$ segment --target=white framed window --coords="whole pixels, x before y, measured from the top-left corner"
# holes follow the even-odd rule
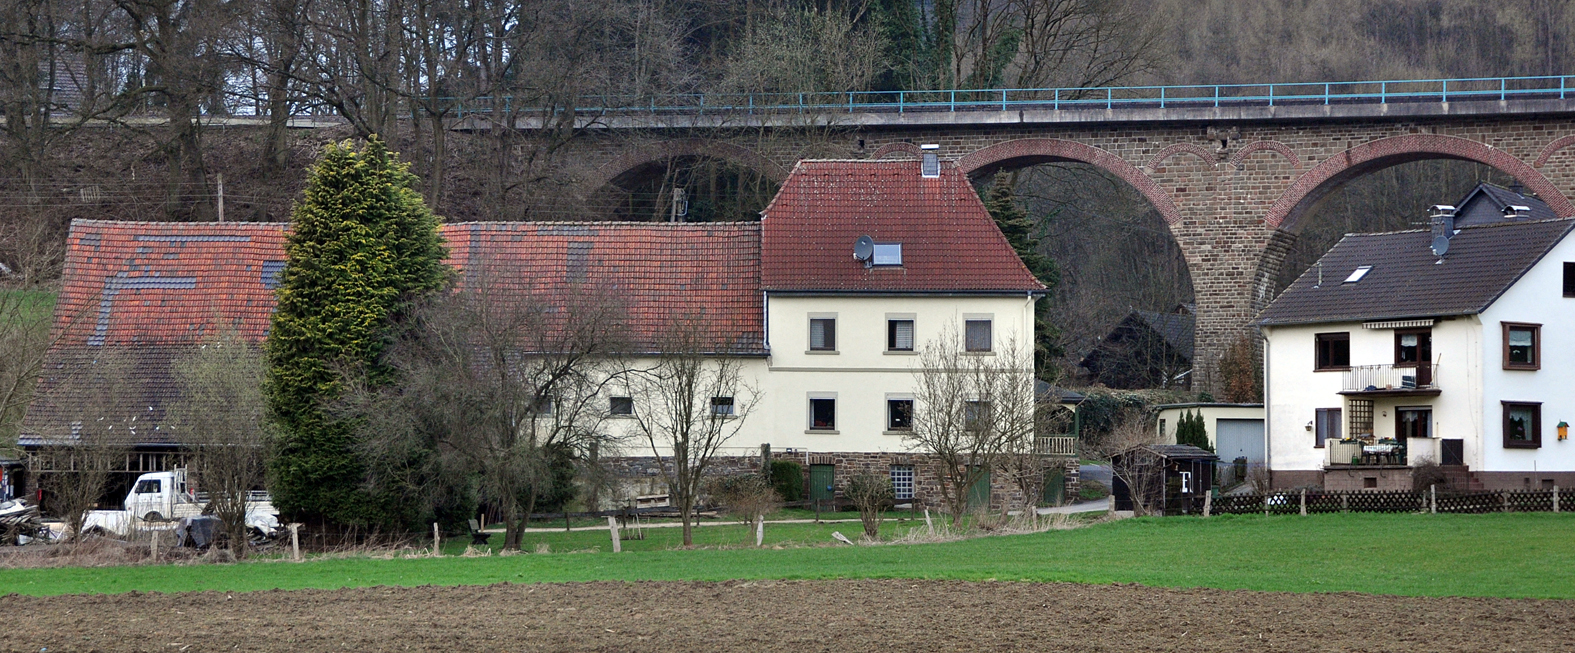
[[[914,498],[915,482],[915,468],[911,465],[894,465],[889,468],[894,500],[910,500]]]
[[[915,328],[915,320],[910,316],[908,317],[887,317],[887,351],[898,352],[914,352]]]
[[[836,431],[836,395],[832,393],[810,393],[808,403],[808,431]]]
[[[713,415],[722,416],[735,416],[735,406],[734,397],[728,396],[722,397],[720,396],[711,398],[711,407]]]

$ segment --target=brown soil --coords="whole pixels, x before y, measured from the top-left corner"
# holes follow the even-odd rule
[[[606,583],[443,588],[439,587],[58,597],[0,596],[2,651],[327,651],[465,650],[636,651],[980,651],[1061,650],[1528,651],[1575,650],[1575,602],[1491,599],[1431,599],[1342,594],[1295,594],[1066,584],[986,583],[886,580],[693,583]]]

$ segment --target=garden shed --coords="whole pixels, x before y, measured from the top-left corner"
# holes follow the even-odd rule
[[[1201,513],[1206,496],[1214,487],[1214,471],[1218,458],[1215,454],[1191,445],[1152,444],[1131,448],[1112,457],[1112,490],[1116,510],[1135,511],[1134,497],[1138,498],[1147,513],[1168,515]]]

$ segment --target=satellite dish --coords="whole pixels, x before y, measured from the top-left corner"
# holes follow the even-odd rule
[[[862,235],[856,241],[854,247],[854,258],[856,261],[867,262],[872,259],[874,252],[874,241],[869,235]]]
[[[1442,257],[1448,252],[1450,244],[1449,236],[1441,235],[1436,237],[1432,240],[1431,249],[1436,256]]]

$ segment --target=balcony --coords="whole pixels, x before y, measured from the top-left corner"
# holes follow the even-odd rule
[[[1039,455],[1073,457],[1077,456],[1076,447],[1077,438],[1073,436],[1050,436],[1035,438],[1036,451]]]
[[[1360,397],[1438,396],[1441,391],[1436,382],[1438,366],[1432,363],[1424,362],[1408,366],[1388,365],[1372,365],[1354,366],[1344,372],[1341,395]]]

